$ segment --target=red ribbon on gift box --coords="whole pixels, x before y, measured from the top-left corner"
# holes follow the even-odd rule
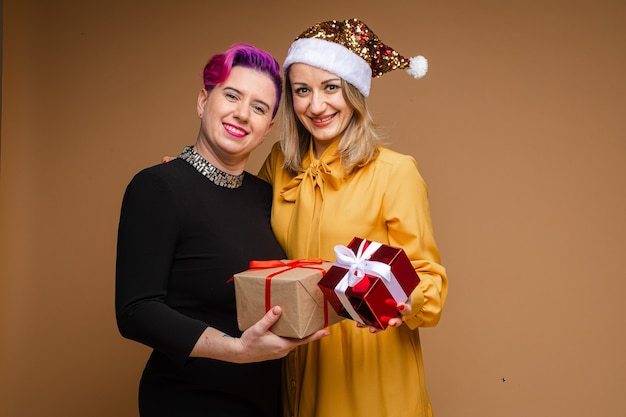
[[[265,294],[266,313],[271,307],[271,280],[276,276],[293,269],[299,268],[316,269],[321,271],[323,276],[326,272],[325,268],[311,266],[311,265],[320,264],[324,262],[322,259],[315,258],[315,259],[280,260],[254,260],[250,261],[250,269],[268,269],[280,267],[285,267],[284,269],[270,274],[266,277]],[[328,311],[327,302],[323,302],[324,316],[324,327],[328,326]],[[326,301],[326,297],[324,297],[324,301]]]

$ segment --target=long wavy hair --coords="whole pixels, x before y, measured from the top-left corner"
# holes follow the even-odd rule
[[[346,128],[339,139],[338,150],[342,167],[346,176],[368,163],[377,156],[379,147],[384,144],[381,131],[367,107],[366,100],[356,87],[342,79],[341,83],[343,96],[346,102],[353,110],[353,115]],[[295,113],[289,71],[285,72],[285,96],[278,120],[281,134],[280,140],[281,148],[285,157],[284,168],[294,176],[304,170],[302,163],[303,158],[307,153],[312,139],[311,135],[300,121]]]
[[[273,119],[278,110],[282,93],[282,79],[280,71],[280,66],[276,59],[268,52],[246,43],[235,43],[224,52],[212,56],[204,68],[203,75],[203,80],[205,88],[209,92],[218,84],[224,81],[228,78],[233,67],[240,66],[256,70],[268,75],[274,84],[276,92],[276,104],[273,110],[272,117]]]

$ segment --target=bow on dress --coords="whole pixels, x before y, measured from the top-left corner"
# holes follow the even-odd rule
[[[313,193],[316,186],[320,189],[323,199],[324,188],[324,184],[330,184],[328,185],[336,191],[339,187],[341,179],[336,177],[327,163],[321,160],[314,160],[305,171],[301,172],[288,183],[283,189],[281,193],[284,200],[292,202],[297,201],[299,195],[303,193]],[[300,189],[304,186],[304,190]]]
[[[306,169],[290,180],[281,191],[281,197],[287,202],[294,203],[286,240],[286,245],[289,257],[296,258],[320,257],[320,229],[323,222],[325,196],[330,190],[338,190],[343,180],[343,170],[336,150],[337,146],[334,144],[328,147],[320,159],[316,159],[311,145],[307,158],[302,162]]]

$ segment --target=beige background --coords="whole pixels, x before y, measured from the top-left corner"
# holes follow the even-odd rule
[[[437,417],[626,416],[626,325],[623,300],[626,289],[624,266],[626,147],[626,3],[621,0],[423,1],[416,0],[283,2],[182,0],[4,0],[0,212],[0,416],[136,417],[136,388],[148,349],[118,336],[113,307],[116,230],[122,193],[133,173],[194,142],[198,126],[194,108],[205,59],[236,41],[247,41],[274,52],[281,62],[293,37],[316,21],[356,16],[366,21],[383,40],[406,56],[422,54],[430,60],[430,74],[418,82],[400,71],[374,81],[370,104],[379,122],[387,127],[391,147],[415,156],[430,187],[434,226],[450,282],[449,302],[440,326],[422,331],[429,388]],[[256,172],[272,141],[268,140],[250,162],[250,171]]]

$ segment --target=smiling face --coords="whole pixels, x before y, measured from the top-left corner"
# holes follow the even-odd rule
[[[342,91],[341,78],[329,72],[306,64],[298,63],[289,66],[289,75],[294,111],[300,121],[313,137],[315,149],[318,158],[331,143],[339,139],[350,122],[354,112],[345,100]]]
[[[195,150],[209,162],[225,172],[236,174],[243,172],[251,151],[260,145],[273,126],[272,112],[276,104],[276,92],[274,84],[270,77],[263,73],[249,68],[238,66],[232,68],[230,75],[223,83],[217,84],[209,93],[204,88],[199,94],[197,106],[198,115],[201,119],[201,126]]]

